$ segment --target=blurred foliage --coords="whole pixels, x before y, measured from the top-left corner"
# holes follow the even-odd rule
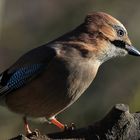
[[[134,96],[133,97],[130,101],[130,107],[132,112],[136,111],[140,111],[140,101],[139,103],[140,97],[140,86],[136,88],[135,88],[134,92]]]
[[[54,39],[63,34],[71,30],[80,24],[84,19],[85,15],[91,11],[103,11],[109,13],[123,22],[128,30],[131,39],[133,43],[136,47],[140,49],[140,43],[139,39],[140,33],[139,27],[140,21],[140,11],[139,7],[140,1],[136,0],[131,1],[125,0],[124,1],[120,0],[113,1],[111,0],[81,0],[69,1],[63,0],[59,1],[55,0],[51,1],[52,0],[32,0],[28,1],[22,0],[14,0],[10,1],[6,0],[0,0],[0,72],[1,72],[14,62],[23,54],[29,50],[33,48],[43,44]],[[87,125],[98,119],[102,118],[111,107],[116,103],[124,103],[129,104],[134,112],[140,110],[140,105],[139,101],[140,95],[140,80],[139,76],[140,66],[140,59],[135,57],[127,56],[128,57],[114,59],[103,64],[100,68],[96,79],[83,96],[73,105],[68,109],[59,115],[60,120],[66,123],[74,122],[78,127]],[[2,106],[0,109],[0,133],[1,131],[0,139],[4,140],[23,132],[21,116],[12,113]],[[32,128],[40,128],[42,132],[49,132],[58,130],[53,126],[41,123],[32,122]]]

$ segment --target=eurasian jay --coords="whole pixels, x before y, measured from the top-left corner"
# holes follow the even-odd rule
[[[86,16],[84,22],[73,30],[58,38],[46,44],[36,48],[28,52],[18,59],[17,62],[0,74],[0,98],[11,111],[18,113],[23,114],[23,116],[40,117],[44,117],[54,124],[58,126],[59,128],[64,129],[64,125],[56,120],[55,116],[67,108],[75,102],[84,92],[89,86],[94,79],[97,73],[99,66],[104,62],[111,58],[118,56],[124,56],[128,54],[136,56],[140,56],[140,52],[132,46],[130,40],[129,40],[127,31],[123,25],[118,20],[111,16],[105,13],[101,12],[92,12]],[[25,126],[28,133],[31,133],[25,117],[24,118]]]

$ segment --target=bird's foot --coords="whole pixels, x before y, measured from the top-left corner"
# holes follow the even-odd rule
[[[66,123],[65,126],[64,131],[71,131],[76,129],[76,127],[74,123],[71,123],[69,127]]]
[[[35,137],[39,137],[41,135],[39,130],[37,129],[32,132],[30,130],[30,133],[26,133],[26,137],[30,139],[34,138]]]
[[[35,130],[29,134],[25,136],[28,138],[32,140],[41,139],[46,139],[48,137],[46,135],[42,135],[38,129]]]

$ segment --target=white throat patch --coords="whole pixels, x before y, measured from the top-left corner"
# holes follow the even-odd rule
[[[103,49],[102,50],[98,58],[101,62],[102,63],[110,59],[115,57],[124,56],[128,54],[128,53],[125,49],[114,46],[111,42],[108,46],[109,47],[107,47]]]

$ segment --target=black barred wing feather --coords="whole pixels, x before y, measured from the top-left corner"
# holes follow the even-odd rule
[[[29,81],[39,74],[44,68],[45,66],[42,64],[35,64],[31,65],[18,69],[13,73],[12,74],[8,74],[6,70],[1,76],[0,89],[0,96],[3,95],[3,94],[19,88],[23,86]]]
[[[20,87],[25,84],[25,82],[29,80],[36,75],[43,69],[43,65],[39,64],[34,64],[32,65],[31,65],[21,68],[18,70],[12,75],[7,83],[8,88],[13,89],[19,88]]]

